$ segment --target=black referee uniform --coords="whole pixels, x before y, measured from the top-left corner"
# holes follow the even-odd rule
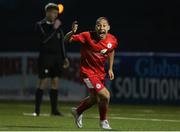
[[[51,23],[45,19],[42,20],[36,23],[36,31],[38,40],[37,40],[40,45],[39,46],[39,50],[40,52],[38,60],[38,71],[39,77],[40,79],[49,78],[60,77],[61,75],[61,70],[63,67],[63,63],[66,57],[66,53],[64,43],[64,36],[63,32],[61,28],[55,29],[54,30],[53,23]],[[55,115],[59,115],[60,114],[57,109],[57,100],[58,94],[57,90],[51,88],[50,93],[51,109],[51,113]],[[36,92],[35,109],[36,114],[39,115],[40,111],[40,106],[42,101],[43,91],[42,89],[38,88]]]
[[[52,78],[55,77],[60,77],[61,75],[61,70],[64,60],[66,57],[66,55],[64,43],[64,35],[62,29],[60,28],[56,30],[53,28],[53,24],[48,21],[47,22],[44,18],[43,20],[37,23],[36,25],[36,29],[39,40],[40,47],[39,51],[40,51],[38,62],[39,78],[44,78],[48,77]]]

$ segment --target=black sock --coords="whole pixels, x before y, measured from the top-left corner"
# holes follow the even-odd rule
[[[50,91],[50,97],[51,109],[51,113],[55,113],[59,111],[57,110],[58,96],[58,90],[52,89]]]
[[[40,113],[40,106],[42,101],[43,91],[42,89],[37,88],[35,96],[35,111],[37,114],[38,116]]]

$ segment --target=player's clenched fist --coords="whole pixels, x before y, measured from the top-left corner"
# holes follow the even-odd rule
[[[76,32],[78,28],[78,22],[76,21],[75,20],[72,24],[72,32],[75,33],[76,33]]]

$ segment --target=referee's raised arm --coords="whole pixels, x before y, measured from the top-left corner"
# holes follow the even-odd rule
[[[64,38],[65,42],[72,42],[72,38],[71,38],[73,34],[75,34],[78,28],[78,22],[76,21],[74,21],[72,25],[72,27],[71,31],[66,34]]]
[[[60,27],[60,23],[58,21],[58,24],[56,24],[56,22],[55,21],[54,25],[58,25],[59,26],[52,26],[55,27],[50,30],[46,31],[45,30],[47,26],[45,25],[47,21],[45,20],[47,19],[44,19],[42,20],[41,21],[36,23],[36,31],[37,35],[41,40],[41,42],[45,44],[46,43],[51,39],[52,39],[53,36],[56,35],[56,32],[59,27]]]

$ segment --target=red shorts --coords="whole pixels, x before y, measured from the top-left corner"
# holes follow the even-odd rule
[[[105,80],[102,80],[99,78],[95,76],[91,76],[93,77],[81,78],[82,81],[85,85],[89,92],[94,92],[94,91],[98,92],[104,88],[105,88],[104,81]]]

